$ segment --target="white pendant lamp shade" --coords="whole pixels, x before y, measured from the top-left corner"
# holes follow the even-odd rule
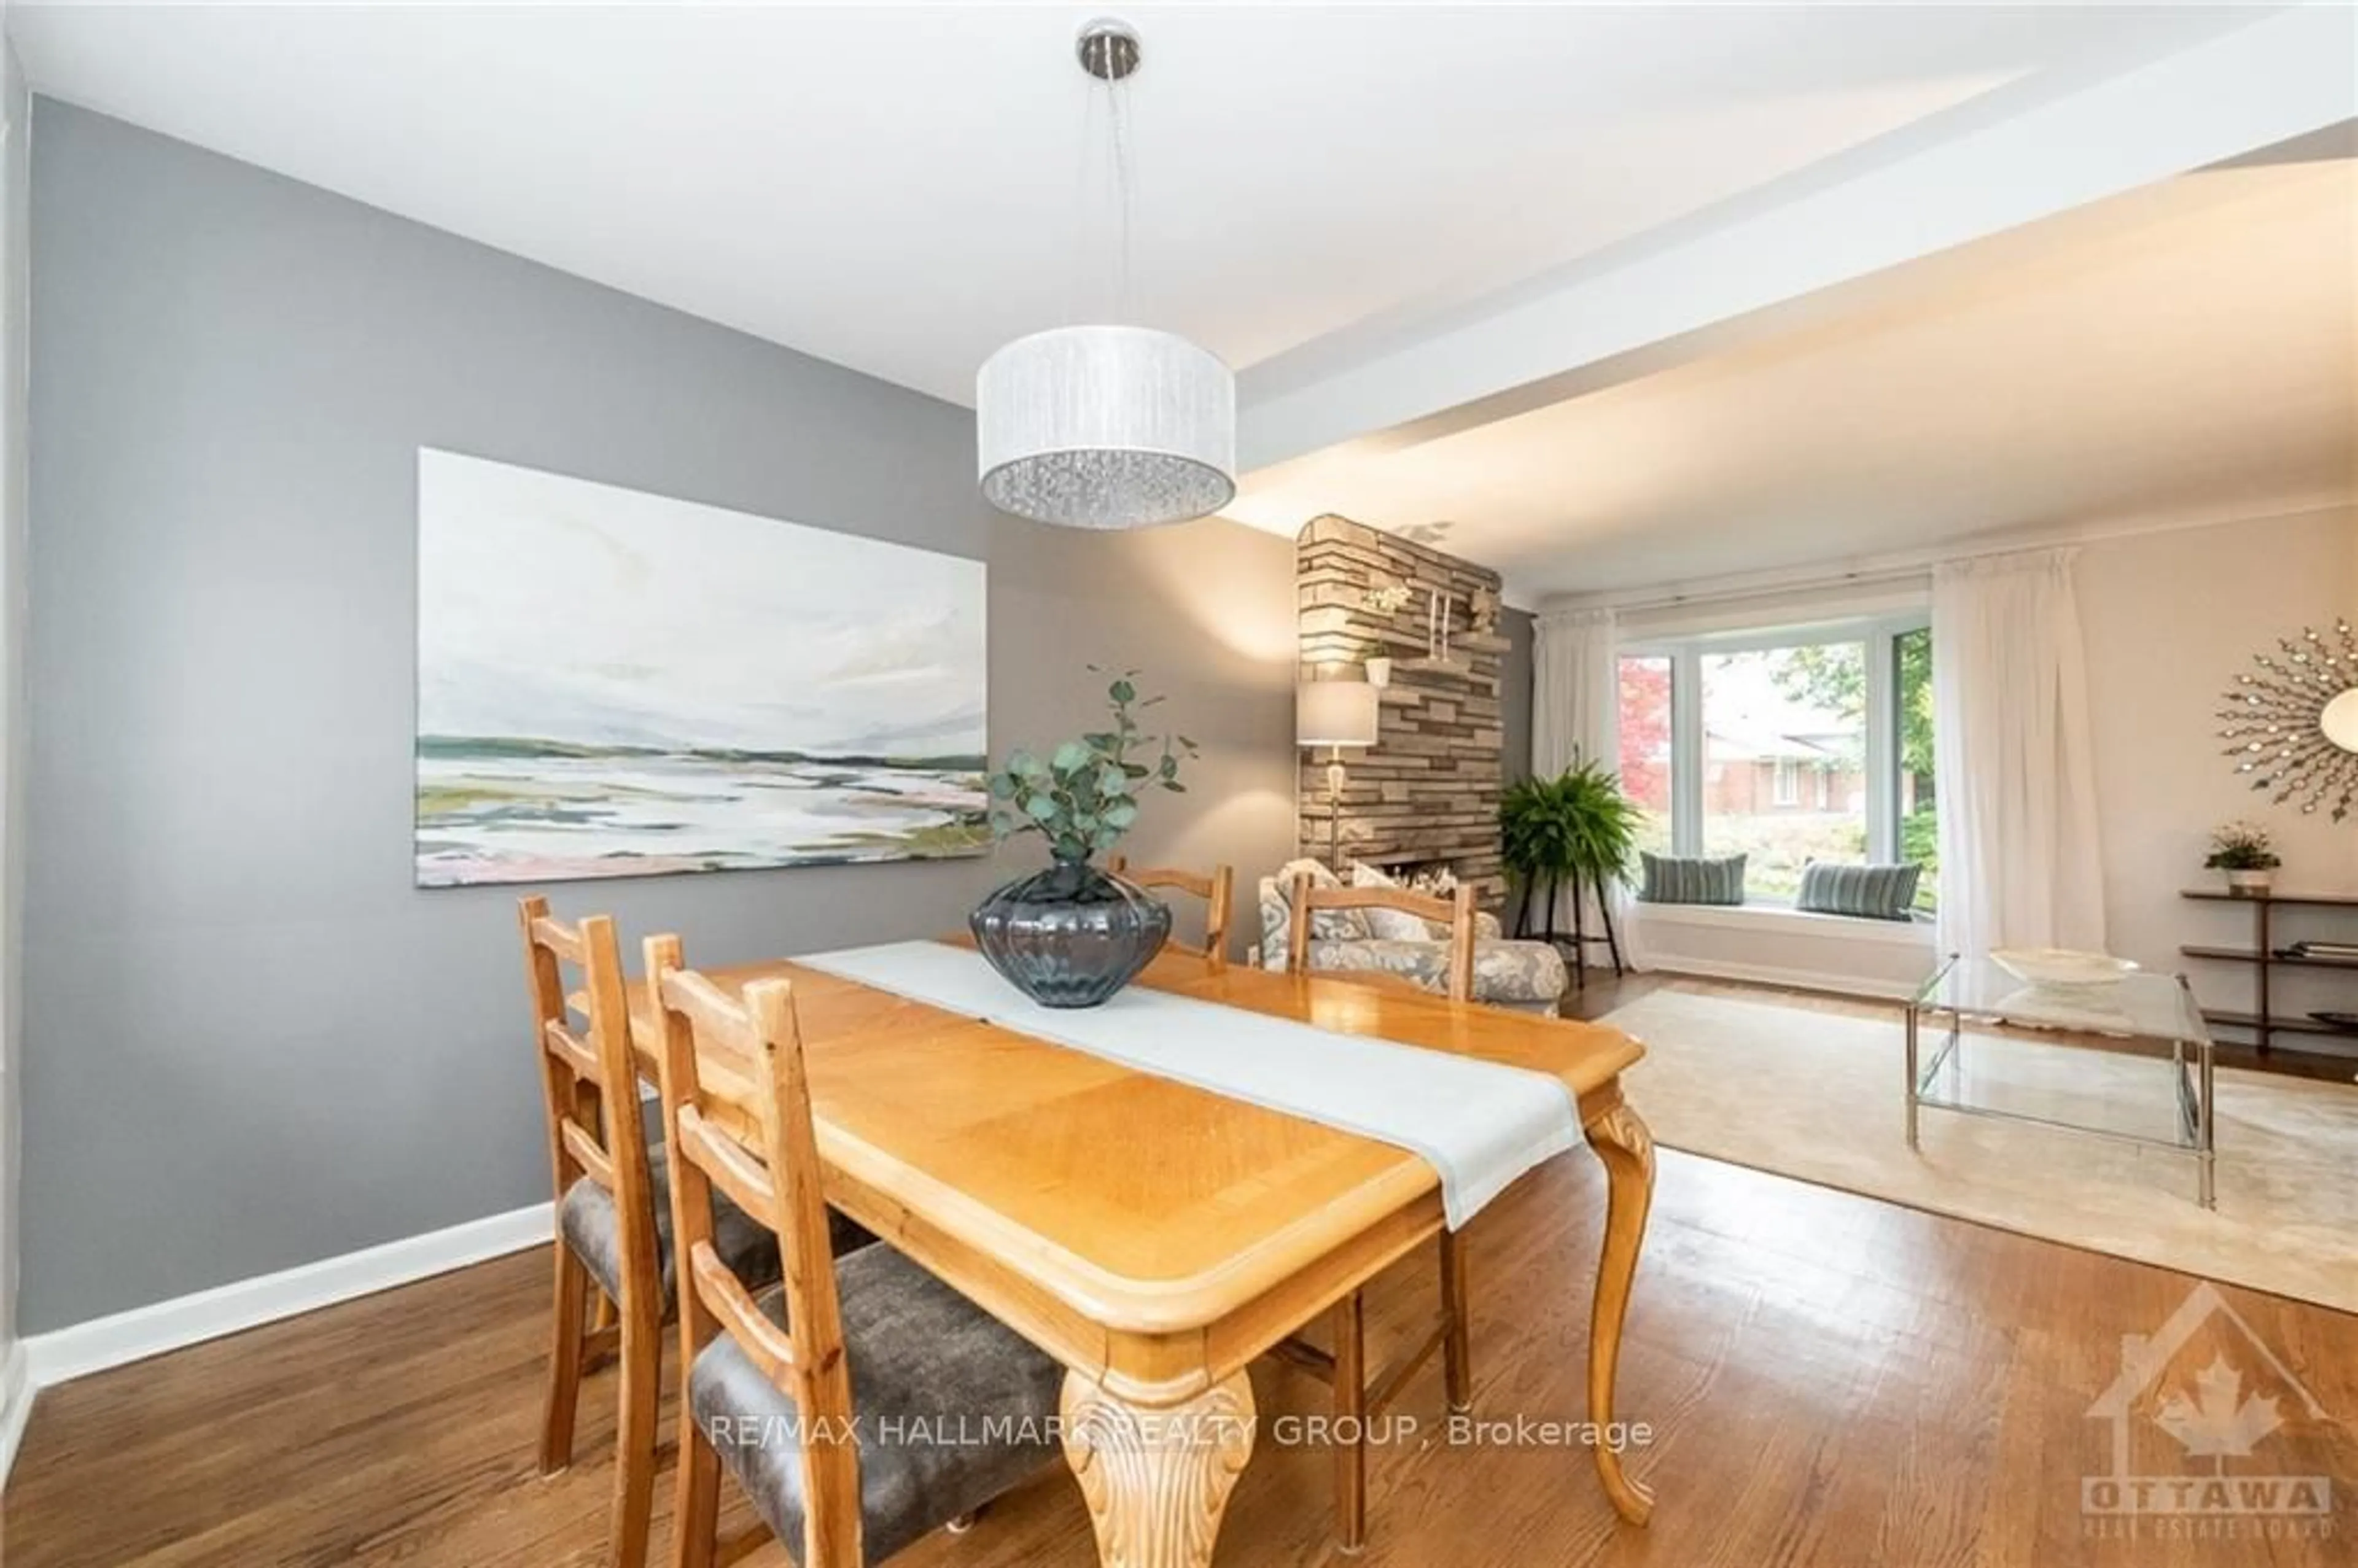
[[[1097,325],[1060,328],[1015,340],[994,353],[977,376],[977,415],[979,481],[984,496],[1001,510],[1044,523],[1118,530],[1207,516],[1235,496],[1235,398],[1233,373],[1217,357],[1176,334],[1131,326]]]

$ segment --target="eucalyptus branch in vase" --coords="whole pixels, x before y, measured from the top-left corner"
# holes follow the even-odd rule
[[[1028,750],[1017,749],[989,777],[993,833],[1001,840],[1030,831],[1043,835],[1058,860],[1079,860],[1115,846],[1136,822],[1140,814],[1139,793],[1151,787],[1183,794],[1182,763],[1198,755],[1196,742],[1174,732],[1150,736],[1139,721],[1140,714],[1163,701],[1161,696],[1141,698],[1134,684],[1138,670],[1120,674],[1107,688],[1114,727],[1063,741],[1044,760]],[[1151,762],[1135,760],[1141,753],[1155,759]]]

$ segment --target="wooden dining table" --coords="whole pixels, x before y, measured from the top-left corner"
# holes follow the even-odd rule
[[[1065,1368],[1061,1441],[1087,1505],[1105,1568],[1199,1568],[1210,1563],[1228,1497],[1252,1453],[1256,1423],[1248,1366],[1444,1227],[1441,1184],[1433,1164],[1412,1152],[1162,1077],[784,960],[705,971],[726,990],[780,977],[793,983],[827,1200],[1052,1356]],[[1590,1421],[1610,1428],[1620,1336],[1652,1193],[1652,1142],[1619,1083],[1643,1047],[1613,1028],[1451,1001],[1384,977],[1281,974],[1165,953],[1137,984],[1331,1031],[1441,1051],[1556,1076],[1576,1098],[1583,1128],[1608,1173],[1605,1233],[1592,1312],[1587,1388]],[[1602,1440],[1593,1449],[1603,1488],[1623,1519],[1642,1524],[1652,1498]],[[634,1044],[650,1076],[658,1030],[644,984],[631,986]]]

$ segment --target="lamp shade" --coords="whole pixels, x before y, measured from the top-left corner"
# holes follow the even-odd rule
[[[1359,679],[1305,683],[1297,687],[1297,743],[1303,747],[1364,748],[1375,745],[1379,738],[1379,697],[1378,687]]]
[[[991,504],[1019,516],[1071,526],[1115,530],[1181,521],[1214,514],[1236,494],[1234,375],[1216,355],[1174,334],[1133,326],[1074,326],[1037,333],[1009,342],[982,365],[976,383],[979,488]]]

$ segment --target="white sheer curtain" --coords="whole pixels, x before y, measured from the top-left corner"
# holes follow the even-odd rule
[[[1617,622],[1612,609],[1543,613],[1535,622],[1531,764],[1535,775],[1553,778],[1580,760],[1600,760],[1607,767],[1618,769],[1618,685]],[[1603,892],[1628,967],[1640,967],[1628,914],[1629,894],[1627,886],[1617,882]],[[1569,900],[1559,909],[1558,928],[1571,929]]]
[[[1943,950],[1976,957],[2003,946],[2051,946],[2102,951],[2105,941],[2103,879],[2082,635],[2073,581],[2074,550],[2051,550],[1943,564],[1933,573],[1932,620],[1941,936]]]

